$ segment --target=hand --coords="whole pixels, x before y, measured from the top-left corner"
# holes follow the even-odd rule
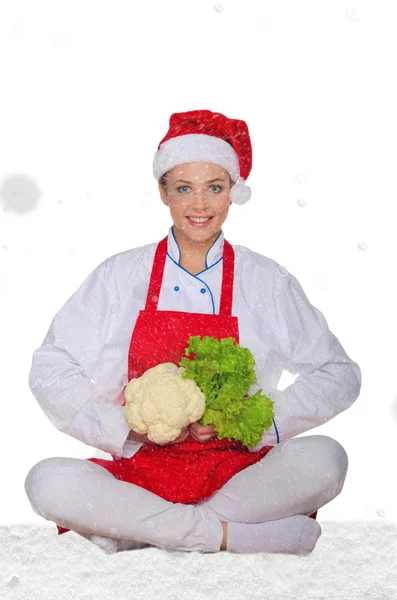
[[[185,426],[181,431],[179,435],[176,439],[169,442],[158,444],[158,445],[162,446],[166,446],[182,442],[189,436],[189,431],[188,426]]]
[[[131,429],[128,435],[127,440],[130,440],[134,442],[142,443],[147,444],[153,444],[153,443],[147,436],[147,434],[141,434]]]
[[[198,421],[189,425],[189,431],[192,438],[198,442],[203,443],[207,443],[211,438],[217,437],[217,433],[214,424],[205,425],[201,425]]]
[[[141,443],[146,444],[154,445],[165,446],[182,442],[188,437],[189,433],[188,427],[187,426],[182,429],[180,434],[176,439],[169,442],[158,444],[148,438],[147,434],[140,434],[134,431],[135,430],[130,430],[129,434],[127,438],[132,441]]]

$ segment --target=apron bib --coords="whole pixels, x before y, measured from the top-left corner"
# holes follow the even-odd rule
[[[253,453],[239,441],[214,438],[205,443],[199,443],[189,436],[182,442],[165,447],[145,444],[130,458],[114,458],[110,460],[95,458],[86,459],[103,467],[119,479],[142,487],[169,501],[186,504],[199,502],[209,497],[240,471],[259,461],[274,447],[266,446]],[[190,336],[210,336],[219,340],[226,337],[232,337],[239,343],[238,318],[231,315],[234,277],[234,250],[228,242],[224,239],[223,272],[219,315],[212,314],[157,310],[166,259],[168,235],[157,245],[152,268],[145,309],[140,311],[131,338],[128,356],[128,381],[141,376],[147,370],[165,362],[171,362],[178,366],[187,346]],[[57,525],[59,535],[70,530]]]

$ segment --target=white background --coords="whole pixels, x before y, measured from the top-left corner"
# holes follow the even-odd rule
[[[396,320],[396,105],[395,73],[397,8],[394,2],[299,1],[225,1],[217,11],[213,2],[201,0],[134,2],[122,0],[6,1],[0,3],[0,265],[1,397],[0,444],[2,470],[1,523],[42,523],[29,504],[23,485],[28,471],[37,461],[50,456],[94,457],[96,451],[56,430],[41,409],[27,385],[32,354],[44,338],[53,316],[97,265],[110,255],[163,239],[172,223],[168,208],[161,202],[152,173],[152,157],[167,130],[171,113],[204,108],[247,121],[253,145],[253,168],[248,181],[254,195],[245,206],[232,205],[223,228],[227,240],[275,259],[297,277],[312,304],[320,310],[350,357],[360,365],[363,381],[359,398],[349,410],[311,432],[333,436],[345,446],[351,462],[343,493],[319,513],[320,520],[397,519],[395,465],[397,445]]]

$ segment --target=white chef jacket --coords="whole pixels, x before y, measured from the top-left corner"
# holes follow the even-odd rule
[[[124,416],[124,389],[128,381],[128,354],[131,337],[139,311],[145,308],[150,276],[158,241],[113,255],[98,265],[56,314],[41,346],[34,351],[28,385],[42,409],[57,429],[89,445],[118,457],[130,458],[143,444],[127,440],[130,429]],[[265,445],[272,445],[323,424],[353,404],[361,389],[361,372],[359,366],[349,358],[336,337],[330,330],[322,313],[310,303],[297,279],[272,259],[239,245],[232,245],[235,253],[235,264],[232,315],[238,317],[240,345],[249,348],[254,356],[257,380],[248,392],[250,396],[260,389],[273,400],[275,416],[270,431],[264,431],[261,441],[249,451],[256,451]],[[219,314],[220,295],[222,278],[224,234],[222,229],[206,256],[204,270],[194,276],[180,265],[180,251],[171,225],[168,235],[168,245],[158,309],[213,314]],[[299,375],[291,385],[282,391],[276,389],[283,370]]]

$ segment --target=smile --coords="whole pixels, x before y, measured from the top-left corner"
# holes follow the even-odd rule
[[[212,219],[214,217],[201,218],[197,218],[197,220],[193,218],[189,217],[186,217],[189,222],[189,224],[195,227],[203,227],[208,225]]]

